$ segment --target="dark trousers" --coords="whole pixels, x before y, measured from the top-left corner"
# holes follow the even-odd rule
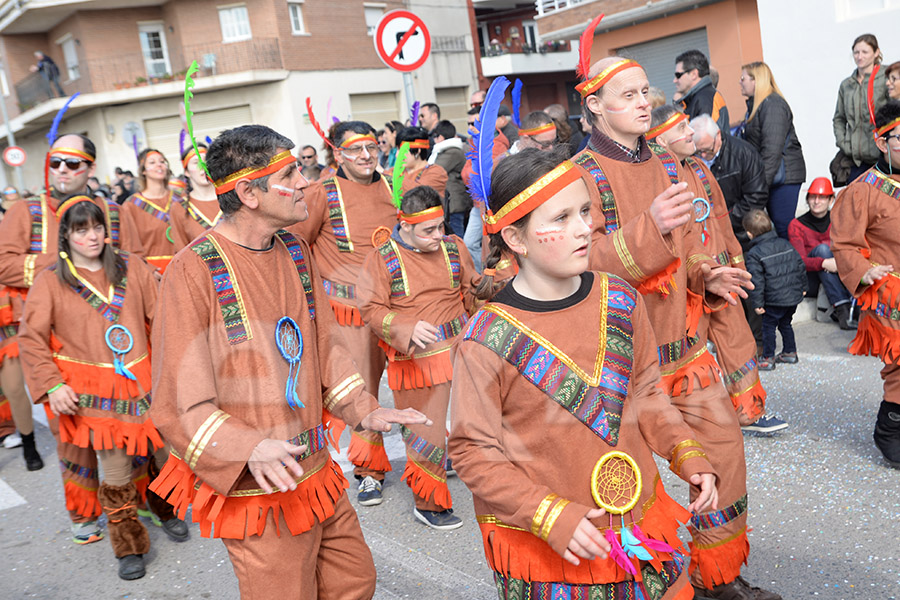
[[[748,299],[741,298],[742,305],[744,310],[745,316],[752,332],[758,349],[761,349],[762,345],[762,317],[755,312]]]
[[[776,339],[776,328],[781,332],[782,340],[782,352],[787,353],[797,352],[795,338],[791,323],[792,318],[796,310],[796,306],[785,307],[767,306],[762,317],[763,357],[770,358],[775,355]]]
[[[852,182],[869,169],[873,166],[872,164],[862,163],[859,166],[853,165],[851,169],[850,173],[848,177],[848,182]]]
[[[824,271],[807,271],[808,282],[809,284],[807,297],[815,299],[817,297],[818,287],[820,283],[824,286],[830,304],[834,306],[851,302],[851,295],[843,285],[838,274],[829,272]],[[827,258],[833,258],[833,254],[828,244],[823,243],[815,247],[809,254],[810,257]]]
[[[449,215],[448,220],[451,231],[447,232],[447,235],[454,234],[462,238],[465,234],[465,219],[467,212],[451,213]]]
[[[789,224],[795,217],[795,216],[801,184],[784,184],[770,187],[770,197],[767,205],[767,209],[778,236],[788,240],[788,234],[787,233]]]

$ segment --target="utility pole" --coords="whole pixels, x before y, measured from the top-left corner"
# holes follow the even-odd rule
[[[16,144],[15,137],[12,131],[11,125],[9,121],[5,95],[0,94],[0,113],[2,113],[2,119],[7,131],[7,136],[8,146],[15,146]],[[21,166],[14,168],[16,175],[18,186],[20,192],[24,191],[25,187],[24,177]]]

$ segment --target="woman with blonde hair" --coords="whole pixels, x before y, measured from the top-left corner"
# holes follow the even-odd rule
[[[742,92],[747,99],[747,113],[744,126],[744,138],[757,149],[762,157],[769,193],[768,212],[780,237],[787,239],[788,226],[795,215],[801,185],[806,179],[805,164],[801,146],[794,128],[792,111],[775,81],[769,66],[762,62],[754,62],[743,65],[740,83]]]

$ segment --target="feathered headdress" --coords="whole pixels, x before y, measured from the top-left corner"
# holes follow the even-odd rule
[[[392,201],[398,211],[400,211],[403,192],[402,188],[405,175],[405,163],[409,153],[410,147],[410,142],[402,142],[395,159],[392,177]]]
[[[515,126],[521,129],[521,98],[523,83],[520,79],[517,78],[514,85],[511,93],[512,105],[512,116]]]
[[[575,86],[576,91],[584,98],[598,90],[620,72],[626,69],[641,66],[636,61],[626,58],[622,58],[591,78],[589,76],[591,65],[591,53],[595,29],[601,21],[604,15],[602,14],[592,20],[581,36],[579,46],[579,62],[576,69],[576,75],[582,79],[581,83]]]
[[[51,127],[46,136],[48,143],[51,147],[55,141],[58,134],[59,127],[64,115],[72,103],[81,93],[76,91],[64,104],[56,114],[52,122]],[[49,176],[49,165],[51,153],[49,149],[45,158],[44,175],[45,191],[48,196],[50,195]]]
[[[468,186],[469,193],[474,200],[482,204],[485,213],[490,211],[491,176],[493,167],[493,152],[494,136],[499,107],[510,84],[509,80],[503,76],[498,76],[491,84],[487,92],[479,113],[472,127],[474,132],[471,138],[471,147],[466,157],[472,161],[472,173]]]
[[[306,99],[306,106],[310,122],[319,136],[320,136],[327,145],[331,147],[333,151],[337,150],[319,123],[316,119],[312,107],[311,100],[308,96]]]
[[[592,21],[580,37],[579,44],[579,62],[576,69],[576,75],[587,80],[591,65],[591,53],[595,29],[600,23],[605,14],[601,14]]]
[[[412,104],[411,111],[411,121],[410,126],[414,127],[418,126],[419,115],[420,109],[420,101],[416,101]]]
[[[191,76],[199,71],[199,64],[195,59],[192,63],[185,76],[185,90],[184,95],[185,117],[187,128],[194,150],[198,158],[198,163],[201,168],[206,174],[208,178],[212,181],[206,162],[201,154],[194,134],[194,130],[192,118],[194,113],[192,112],[190,102],[193,97],[191,89],[196,85]]]

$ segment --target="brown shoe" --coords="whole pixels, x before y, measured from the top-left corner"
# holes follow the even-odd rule
[[[717,586],[710,590],[705,589],[694,586],[695,596],[695,600],[782,600],[781,596],[772,592],[755,587],[751,587],[742,577],[738,576],[735,580],[730,583]]]

